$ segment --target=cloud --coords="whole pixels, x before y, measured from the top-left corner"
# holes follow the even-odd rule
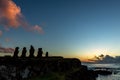
[[[2,36],[2,31],[0,29],[0,36]]]
[[[22,13],[21,12],[21,8],[14,3],[13,0],[0,0],[0,25],[3,25],[5,30],[8,31],[10,27],[11,28],[17,28],[21,26],[28,30],[32,28],[31,27],[34,29],[32,30],[39,32],[37,33],[42,33],[43,31],[41,27],[37,25],[36,25],[33,27],[27,22],[24,17]]]
[[[10,42],[12,40],[9,38],[5,38],[5,42]]]
[[[98,56],[101,58],[103,58],[105,56],[102,54]]]
[[[32,31],[40,33],[44,33],[42,27],[41,27],[37,25],[35,25],[35,26],[31,28],[31,32]]]
[[[7,48],[0,46],[0,53],[13,53],[14,51],[14,49],[12,48]]]
[[[103,56],[105,55],[101,54],[98,56],[93,57],[98,60],[101,60],[105,57]]]
[[[22,20],[23,20],[23,18],[20,7],[15,4],[12,0],[0,0],[0,23],[5,26],[9,27],[13,27],[16,28],[22,25],[23,24],[24,24]]]
[[[100,57],[99,56],[95,56],[96,59],[99,60],[100,60]]]
[[[95,59],[89,59],[89,60],[94,62],[97,63],[120,63],[120,56],[118,56],[114,57],[109,55],[105,55],[101,54],[100,56],[94,58],[97,58]]]

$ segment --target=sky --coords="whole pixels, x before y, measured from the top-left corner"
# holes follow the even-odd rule
[[[1,55],[6,54],[5,50],[11,51],[9,52],[14,51],[10,48],[16,48],[14,47],[19,46],[21,51],[24,46],[28,48],[29,49],[31,44],[32,45],[36,48],[36,52],[39,47],[43,48],[44,54],[47,50],[51,56],[75,57],[81,59],[81,60],[85,60],[101,54],[115,56],[119,56],[120,54],[120,5],[120,0],[0,0],[0,47],[3,49],[0,49],[2,53]]]

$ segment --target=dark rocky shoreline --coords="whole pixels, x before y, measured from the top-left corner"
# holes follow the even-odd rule
[[[57,73],[61,73],[65,74],[65,78],[63,79],[68,80],[74,80],[72,79],[78,80],[82,79],[83,80],[95,80],[95,79],[97,76],[94,71],[90,70],[87,69],[87,66],[85,66],[81,65],[81,63],[79,59],[73,58],[54,57],[49,57],[45,58],[47,57],[37,58],[28,58],[30,57],[22,58],[5,57],[1,57],[0,60],[0,80],[2,79],[7,80],[29,80],[34,77],[41,76],[43,76],[51,74],[52,72]]]
[[[52,79],[45,79],[48,80],[80,80],[96,80],[96,77],[98,77],[98,74],[102,73],[102,71],[96,72],[98,71],[88,70],[87,66],[81,65],[81,61],[79,59],[75,58],[64,58],[60,56],[49,56],[48,52],[46,52],[46,56],[43,57],[42,55],[43,53],[42,48],[39,48],[38,50],[38,54],[35,58],[34,54],[34,50],[35,51],[33,46],[32,45],[30,51],[30,56],[26,57],[26,49],[24,46],[21,57],[18,56],[19,50],[19,49],[17,46],[16,48],[14,52],[14,53],[13,57],[10,56],[0,57],[0,80],[34,80],[34,78],[39,77],[39,78],[35,80],[42,80],[43,76],[45,78],[49,77]],[[103,73],[105,73],[104,71]],[[57,74],[59,75],[56,75]],[[52,77],[54,78],[51,78]]]

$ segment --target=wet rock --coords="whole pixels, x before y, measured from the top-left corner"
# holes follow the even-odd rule
[[[95,72],[96,74],[105,75],[111,75],[112,73],[112,71],[102,70],[96,70]]]
[[[81,66],[79,70],[71,73],[69,73],[66,75],[66,79],[64,80],[96,80],[97,75],[98,76],[93,70],[89,70],[88,71],[87,66]]]

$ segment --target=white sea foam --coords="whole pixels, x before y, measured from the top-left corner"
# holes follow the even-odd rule
[[[97,68],[99,68],[104,69],[102,68],[107,69],[108,69],[112,71],[114,73],[111,75],[106,76],[98,75],[98,76],[96,80],[120,80],[120,64],[115,63],[117,64],[94,64],[82,63],[82,65],[84,65],[88,66],[88,69],[93,69],[93,70]]]

